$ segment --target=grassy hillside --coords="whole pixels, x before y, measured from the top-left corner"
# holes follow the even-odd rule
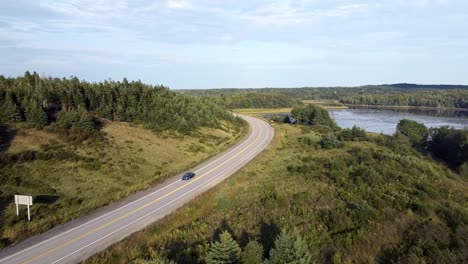
[[[319,133],[313,127],[274,124],[276,133],[273,143],[262,155],[240,172],[170,216],[90,259],[85,263],[126,263],[135,259],[150,260],[156,255],[170,259],[178,263],[203,263],[212,241],[216,241],[221,230],[228,230],[243,249],[251,241],[255,240],[261,243],[267,258],[275,237],[282,232],[291,234],[298,233],[305,239],[313,262],[338,263],[466,263],[468,259],[468,180],[453,172],[444,165],[421,154],[404,138],[372,134],[362,135],[361,130],[356,130],[360,136],[350,140],[343,139],[337,145],[323,144],[330,141],[329,136]],[[355,131],[341,132],[342,138],[349,138]]]
[[[6,78],[0,75],[0,248],[75,218],[136,191],[148,187],[195,165],[226,148],[242,136],[246,131],[244,122],[210,99],[193,97],[174,92],[163,86],[146,85],[138,81],[106,81],[98,83],[91,83],[74,78],[63,78],[41,77],[36,73],[26,72],[24,76],[13,78]],[[33,221],[29,223],[22,217],[16,217],[12,199],[14,194],[34,195],[35,204],[32,208]]]
[[[238,140],[245,132],[244,126],[224,122],[219,129],[211,128],[203,128],[189,136],[169,132],[157,134],[138,125],[132,125],[122,122],[107,122],[102,129],[100,138],[91,138],[79,144],[72,144],[61,136],[46,129],[24,128],[17,126],[9,127],[16,134],[9,143],[7,150],[1,153],[0,180],[0,246],[4,246],[38,233],[45,231],[54,226],[68,221],[136,191],[146,188],[193,166],[224,149]],[[34,196],[34,205],[32,209],[32,221],[28,223],[24,211],[20,217],[16,216],[15,207],[11,201],[13,194],[28,194]]]

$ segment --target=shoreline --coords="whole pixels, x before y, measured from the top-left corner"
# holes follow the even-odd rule
[[[364,108],[385,109],[399,109],[406,110],[404,109],[423,110],[430,110],[449,111],[468,111],[468,108],[464,108],[444,107],[436,107],[416,106],[397,106],[377,105],[363,105],[343,104],[348,108]]]

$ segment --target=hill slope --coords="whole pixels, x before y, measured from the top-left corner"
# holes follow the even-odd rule
[[[419,153],[404,140],[382,135],[364,135],[358,130],[361,141],[343,141],[341,146],[330,144],[330,137],[316,132],[314,128],[303,126],[276,125],[276,137],[272,146],[259,158],[226,182],[164,220],[118,244],[91,259],[86,263],[124,263],[137,259],[149,260],[159,256],[181,263],[198,263],[204,261],[211,247],[211,242],[217,241],[221,231],[228,230],[246,253],[248,241],[258,241],[263,249],[254,251],[263,258],[269,257],[269,253],[275,239],[280,233],[299,233],[306,242],[314,263],[370,263],[381,262],[412,263],[463,263],[467,261],[468,243],[468,181],[444,166]],[[353,138],[353,131],[347,131],[346,138]]]
[[[54,226],[66,222],[111,202],[160,182],[197,164],[232,145],[246,133],[246,125],[222,107],[208,100],[179,94],[161,86],[155,87],[136,82],[115,82],[91,83],[80,81],[75,78],[65,79],[41,78],[36,74],[26,73],[24,77],[12,78],[0,78],[0,248],[49,229]],[[32,208],[32,220],[29,224],[23,215],[17,217],[12,199],[14,194],[33,195],[35,204]]]

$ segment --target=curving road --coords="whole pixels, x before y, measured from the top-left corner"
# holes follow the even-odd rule
[[[244,166],[266,148],[272,140],[274,133],[273,129],[267,122],[247,116],[241,116],[250,124],[249,134],[240,142],[226,151],[197,167],[192,170],[197,174],[191,181],[182,181],[180,174],[155,187],[127,198],[118,203],[107,206],[88,216],[83,217],[52,229],[40,235],[28,239],[0,252],[0,264],[39,263],[53,264],[58,263],[76,263],[86,259],[107,247],[169,214],[189,201],[224,180]]]

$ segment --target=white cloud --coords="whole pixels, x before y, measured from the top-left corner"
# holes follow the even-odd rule
[[[172,9],[183,9],[191,7],[191,4],[189,2],[182,0],[168,0],[167,2],[167,6]]]
[[[128,4],[126,0],[60,0],[41,0],[39,5],[50,10],[54,12],[59,13],[65,15],[73,16],[90,17],[99,17],[120,16],[124,14],[128,7]]]

